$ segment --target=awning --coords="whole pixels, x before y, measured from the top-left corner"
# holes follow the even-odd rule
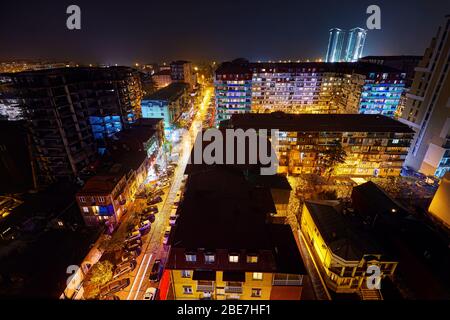
[[[193,274],[193,280],[198,280],[215,281],[216,279],[216,272],[214,271],[201,271],[195,270]]]
[[[223,281],[232,282],[245,282],[245,272],[231,271],[224,271],[223,274]]]

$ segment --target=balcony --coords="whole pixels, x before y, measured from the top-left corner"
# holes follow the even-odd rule
[[[301,275],[297,275],[279,274],[274,275],[273,284],[275,286],[302,286],[303,284],[303,276]]]
[[[240,285],[230,285],[225,287],[225,293],[236,294],[242,294],[243,290],[242,286]]]
[[[214,291],[214,282],[212,281],[199,280],[197,283],[197,287],[196,291],[199,292],[209,293]]]

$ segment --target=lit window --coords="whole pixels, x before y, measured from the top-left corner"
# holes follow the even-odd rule
[[[255,255],[248,255],[247,258],[247,263],[257,263],[258,261],[258,257]]]
[[[217,287],[216,290],[216,294],[219,295],[225,295],[225,289],[222,287]]]
[[[255,272],[253,274],[253,280],[262,280],[263,278],[263,273]]]
[[[395,139],[391,142],[394,144],[398,144],[399,143],[399,139]]]
[[[186,261],[189,262],[196,262],[196,258],[197,258],[195,254],[186,254]]]
[[[104,203],[105,202],[105,198],[103,197],[98,197],[98,201],[101,203]]]
[[[193,293],[192,288],[192,286],[183,286],[183,294],[191,294]]]
[[[232,263],[238,263],[239,261],[239,256],[237,255],[229,255],[229,262]]]
[[[191,273],[190,270],[182,270],[181,273],[182,278],[189,278],[191,277]]]
[[[205,263],[213,263],[215,262],[215,258],[214,254],[205,254]]]
[[[83,207],[83,212],[85,213],[89,213],[89,208],[87,207]]]

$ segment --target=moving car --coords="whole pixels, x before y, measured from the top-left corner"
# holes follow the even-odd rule
[[[162,263],[161,265],[161,260],[157,259],[154,264],[152,268],[151,273],[149,277],[149,280],[152,282],[156,282],[160,280],[162,274],[163,268]]]
[[[155,300],[157,291],[157,288],[150,287],[149,289],[148,287],[144,295],[144,300]]]
[[[100,289],[100,295],[101,297],[105,297],[109,295],[111,295],[120,291],[127,287],[130,283],[130,278],[125,278],[127,279],[122,279],[111,282]]]
[[[168,243],[169,238],[171,230],[171,229],[170,225],[169,227],[167,227],[164,234],[163,243],[165,245],[169,244]]]
[[[170,226],[174,226],[176,223],[176,221],[178,217],[177,215],[171,215],[169,218],[169,222]]]
[[[113,279],[117,278],[121,276],[134,270],[136,266],[136,263],[133,259],[132,261],[126,262],[122,262],[121,264],[117,265],[116,269],[114,270]]]

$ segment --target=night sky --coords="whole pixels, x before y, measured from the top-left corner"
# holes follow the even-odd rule
[[[367,5],[378,4],[382,11],[382,30],[369,31],[364,55],[416,54],[421,55],[435,34],[445,15],[450,13],[450,0],[328,0],[294,1],[272,0],[211,1],[133,0],[120,1],[90,0],[38,0],[33,1],[13,0],[0,0],[0,59],[45,59],[68,60],[85,63],[112,63],[124,64],[169,61],[174,59],[207,60],[221,61],[241,57],[253,60],[295,60],[305,58],[324,58],[328,39],[328,30],[333,27],[348,29],[358,26],[365,27]],[[71,4],[80,5],[82,13],[82,31],[69,31],[66,27],[66,7]]]

